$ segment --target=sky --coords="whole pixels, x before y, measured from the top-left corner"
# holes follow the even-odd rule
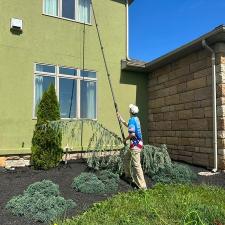
[[[212,30],[216,27],[222,24],[225,24],[225,0],[134,0],[129,10],[129,24],[130,28],[129,35],[130,40],[129,47],[129,57],[133,59],[143,60],[148,62],[165,54],[191,41]]]

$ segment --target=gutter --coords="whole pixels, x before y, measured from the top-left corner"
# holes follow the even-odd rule
[[[216,98],[216,71],[215,52],[206,42],[204,38],[202,41],[202,46],[208,50],[211,54],[212,66],[212,88],[213,112],[213,140],[214,158],[214,169],[211,171],[216,172],[218,171],[218,157],[217,140],[217,114],[216,107],[217,109]]]

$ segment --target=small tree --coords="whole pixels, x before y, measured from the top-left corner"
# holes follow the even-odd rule
[[[32,163],[35,169],[44,169],[46,170],[51,168],[57,166],[60,161],[62,157],[63,151],[61,147],[62,135],[60,131],[53,130],[48,124],[48,121],[52,121],[59,120],[60,118],[59,104],[56,95],[54,86],[50,85],[49,89],[44,93],[41,101],[38,107],[37,116],[37,121],[33,135],[32,142],[32,158],[31,156]],[[44,128],[43,129],[43,124],[46,124]]]

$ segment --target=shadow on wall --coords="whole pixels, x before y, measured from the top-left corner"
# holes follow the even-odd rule
[[[123,4],[127,3],[126,2],[126,0],[110,0],[116,2]]]
[[[146,75],[148,74],[135,72],[121,71],[120,82],[122,84],[136,85],[136,103],[139,108],[139,112],[140,111],[138,115],[139,118],[141,123],[143,136],[144,142],[146,145],[148,142],[148,95],[147,91],[148,81],[148,76]]]

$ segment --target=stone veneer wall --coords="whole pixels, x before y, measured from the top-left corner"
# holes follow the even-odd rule
[[[211,58],[211,54],[206,50],[200,50],[162,67],[149,74],[148,96],[149,134],[149,143],[154,145],[167,144],[171,157],[175,160],[179,160],[198,165],[204,166],[209,168],[213,168],[212,127],[212,90],[211,85],[212,81]],[[218,135],[218,143],[219,165],[220,169],[225,169],[225,53],[225,48],[223,43],[218,43],[213,47],[216,51],[217,89]]]

